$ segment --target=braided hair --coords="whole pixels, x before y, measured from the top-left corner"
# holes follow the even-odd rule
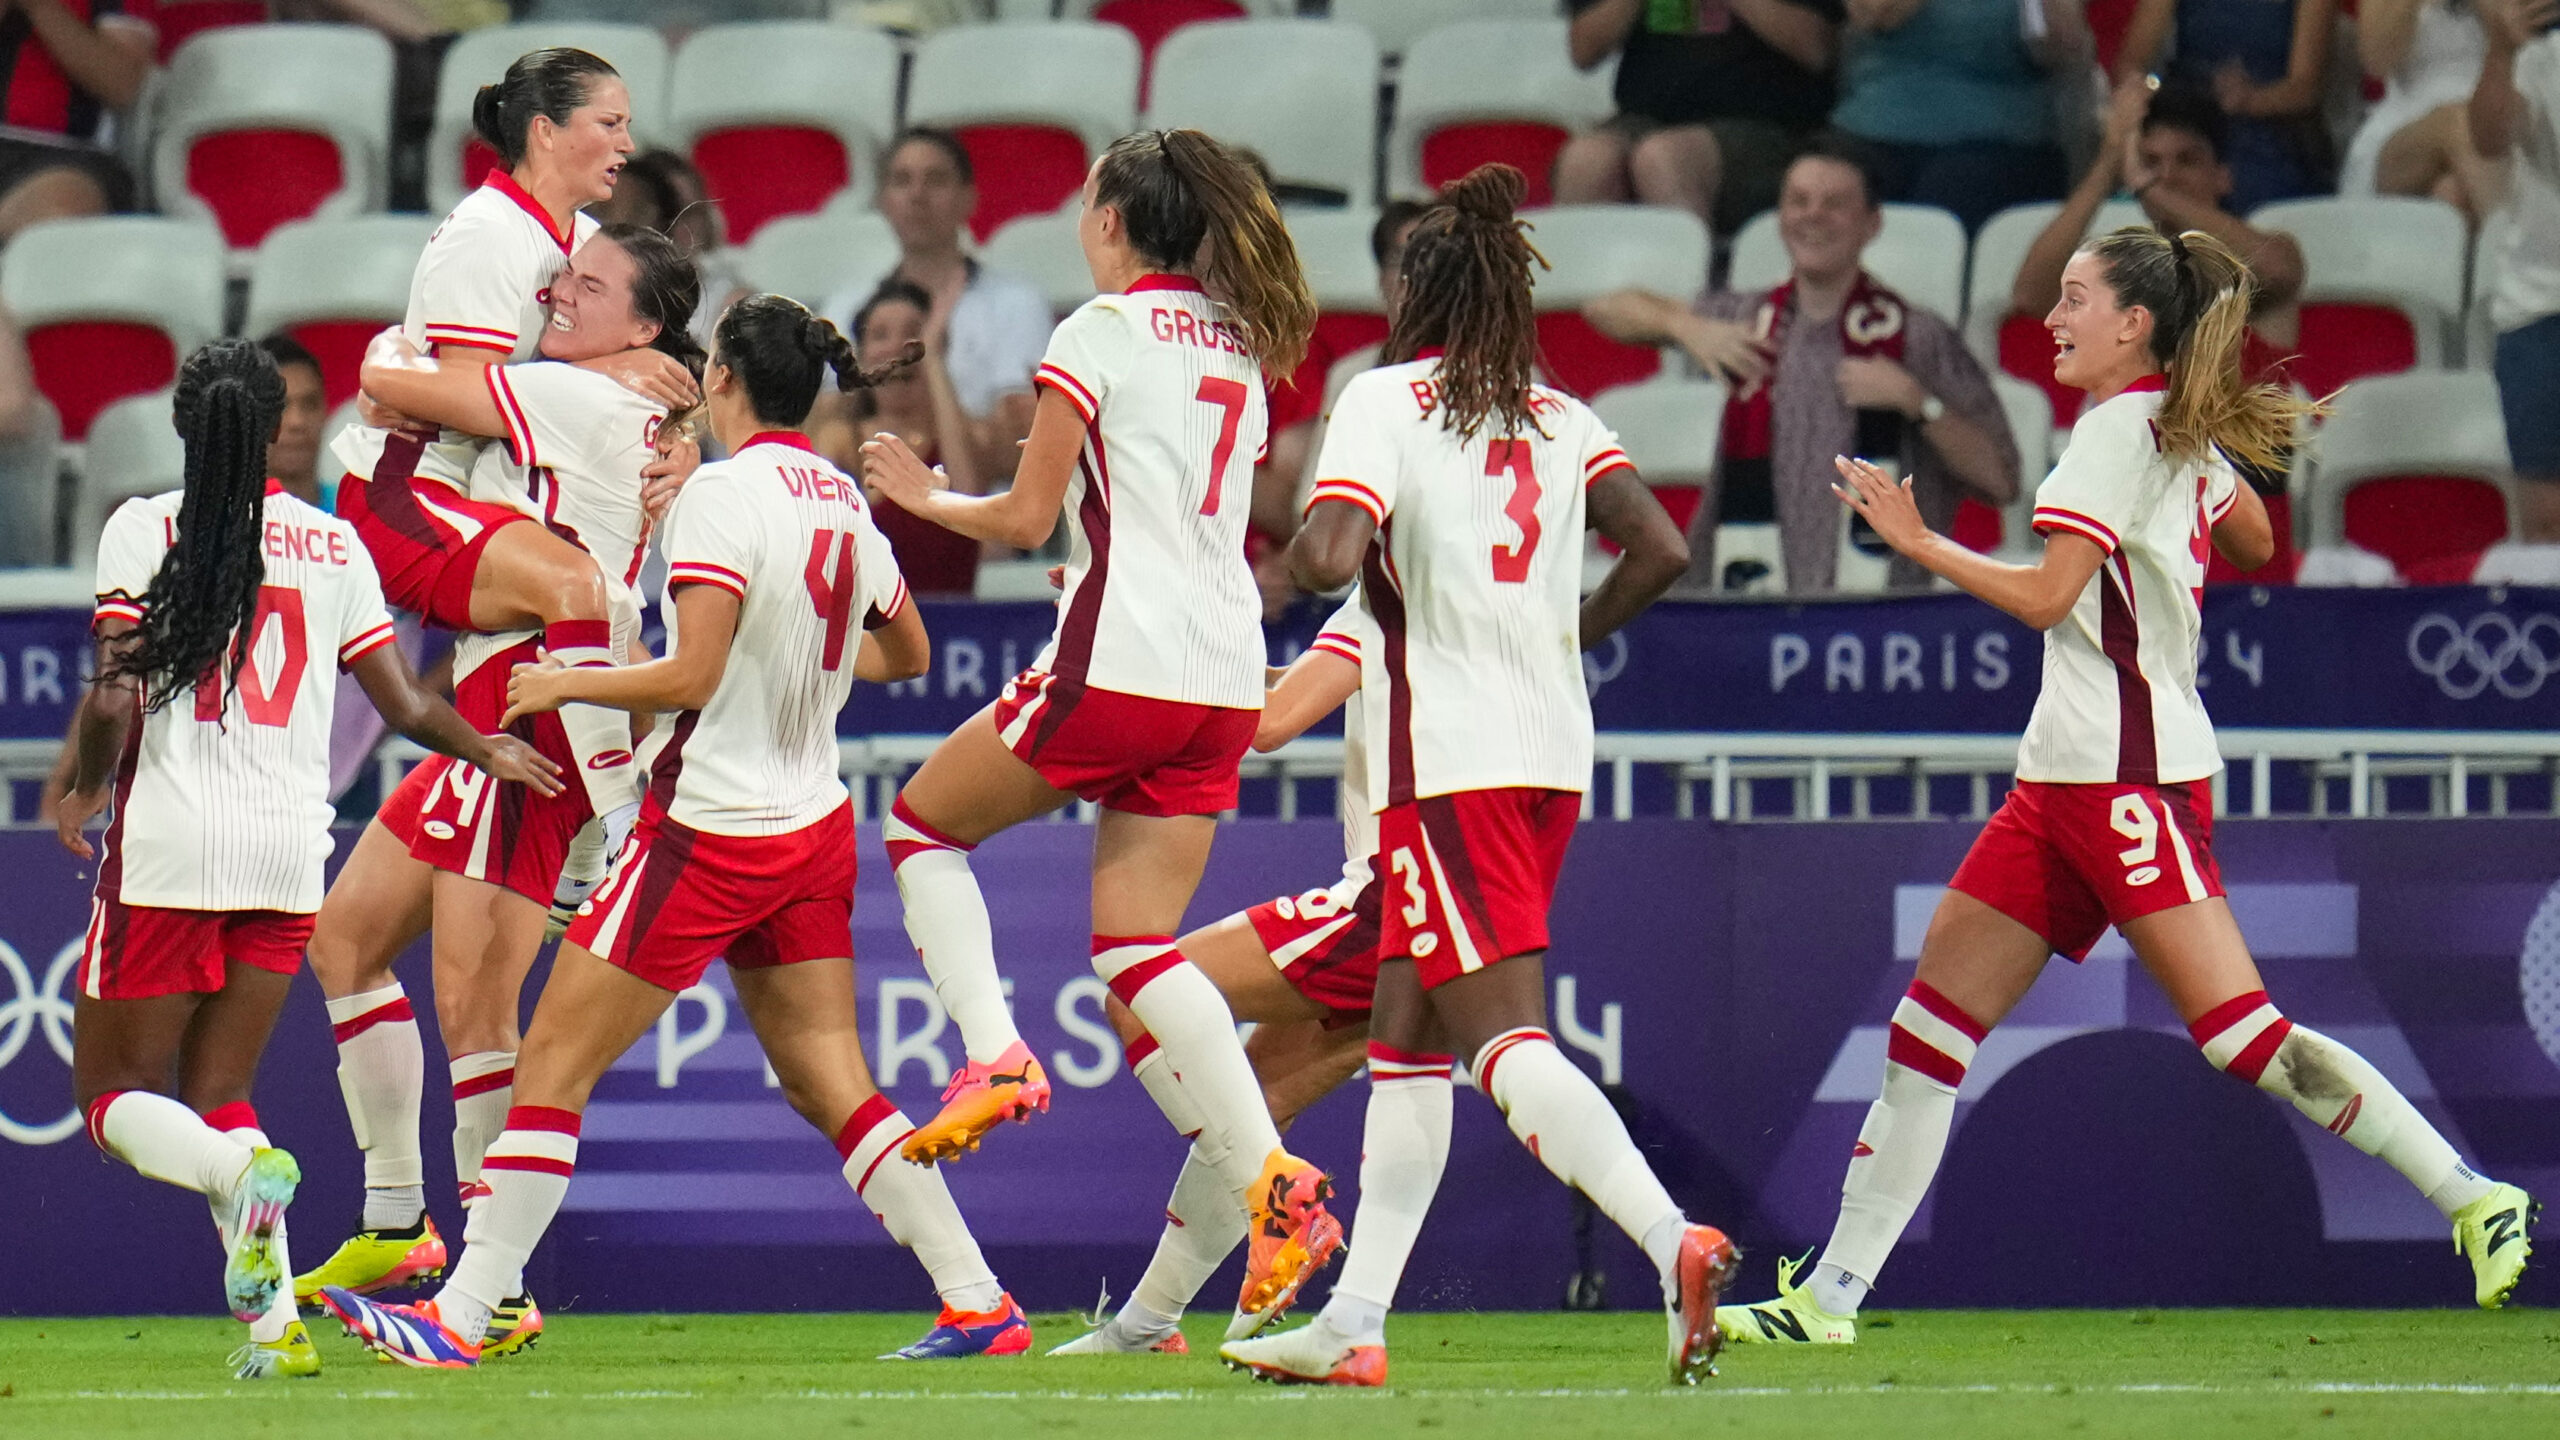
[[[824,370],[832,369],[840,392],[873,386],[923,358],[923,345],[912,342],[899,358],[870,371],[862,368],[851,342],[833,324],[792,299],[773,293],[762,293],[740,299],[726,311],[716,329],[713,363],[729,367],[742,381],[758,421],[795,428],[804,422],[815,402]]]
[[[1439,199],[1417,222],[1400,261],[1404,296],[1384,348],[1383,363],[1411,361],[1425,348],[1442,348],[1437,380],[1444,426],[1466,438],[1492,425],[1505,435],[1535,424],[1528,405],[1538,347],[1530,266],[1548,267],[1514,213],[1526,194],[1525,176],[1513,166],[1495,163],[1481,166],[1443,188]]]
[[[184,443],[184,494],[174,537],[141,601],[143,615],[131,644],[109,660],[101,677],[134,679],[141,687],[145,713],[157,711],[220,669],[226,704],[256,638],[254,621],[264,576],[262,533],[267,449],[285,408],[285,386],[274,360],[254,341],[214,340],[191,355],[178,374],[173,399],[175,423]]]

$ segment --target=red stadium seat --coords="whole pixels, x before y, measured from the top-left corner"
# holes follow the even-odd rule
[[[2083,393],[2059,382],[2053,375],[2054,342],[2039,318],[2013,313],[2001,321],[1997,333],[1999,370],[2043,389],[2051,402],[2053,427],[2067,428],[2076,422],[2084,397]]]
[[[364,349],[383,328],[400,322],[406,309],[411,274],[436,222],[428,216],[370,215],[284,226],[269,237],[253,259],[243,333],[255,338],[283,330],[311,351],[319,362],[329,402],[333,407],[355,394]]]
[[[2461,213],[2441,201],[2388,196],[2285,201],[2259,207],[2250,218],[2253,226],[2290,233],[2302,248],[2306,272],[2301,300],[2302,324],[2293,374],[2314,395],[2324,395],[2355,378],[2440,367],[2447,333],[2464,308],[2464,263],[2471,237]]]
[[[2293,375],[2314,395],[2328,395],[2353,380],[2416,369],[2422,361],[2417,325],[2407,312],[2388,304],[2353,301],[2307,302],[2300,307],[2299,353],[2292,365]]]
[[[1561,126],[1535,121],[1481,121],[1451,125],[1433,131],[1421,144],[1421,176],[1424,187],[1435,190],[1487,163],[1507,163],[1521,170],[1527,182],[1525,205],[1544,206],[1553,202],[1552,178],[1556,157],[1572,134]]]
[[[1485,163],[1499,161],[1520,168],[1528,182],[1528,205],[1551,204],[1553,167],[1557,153],[1574,132],[1598,123],[1612,111],[1605,74],[1579,72],[1570,64],[1563,20],[1534,20],[1480,20],[1443,26],[1417,37],[1406,50],[1398,84],[1395,122],[1387,148],[1391,192],[1411,195],[1434,189]]]
[[[1168,35],[1187,25],[1208,21],[1247,18],[1252,12],[1239,0],[1106,0],[1090,9],[1091,19],[1128,30],[1139,42],[1142,60],[1139,104],[1145,104],[1156,49]]]
[[[1533,298],[1538,309],[1539,341],[1547,375],[1560,387],[1584,397],[1649,377],[1662,369],[1662,353],[1654,348],[1621,344],[1598,333],[1579,314],[1594,298],[1635,287],[1687,302],[1704,288],[1708,246],[1705,228],[1695,215],[1672,208],[1626,205],[1555,206],[1526,213],[1534,239],[1554,269],[1537,274]]]
[[[389,41],[358,26],[271,24],[212,29],[183,45],[165,75],[153,166],[156,193],[171,213],[212,220],[235,250],[253,248],[275,227],[297,219],[358,213],[380,207],[385,183],[393,61]]]
[[[695,31],[675,54],[670,75],[669,133],[678,145],[688,148],[733,244],[749,242],[762,225],[780,216],[815,213],[843,190],[853,204],[863,203],[876,183],[877,157],[896,129],[895,100],[900,59],[895,43],[884,32],[823,22],[771,21],[714,25]]]
[[[267,0],[167,0],[157,7],[158,57],[162,64],[167,64],[186,40],[204,31],[234,26],[261,24],[271,19]]]
[[[2511,535],[2513,484],[2496,381],[2484,373],[2420,371],[2361,380],[2342,393],[2318,437],[2310,497],[2311,539],[2316,550],[2352,544],[2391,560],[2404,575],[2484,550]]]
[[[981,243],[1012,218],[1055,211],[1079,193],[1092,160],[1083,138],[1072,130],[1041,124],[990,124],[961,126],[954,132],[970,156],[979,197],[969,225],[975,238]]]
[[[0,297],[21,328],[37,387],[57,407],[65,441],[82,442],[97,414],[115,400],[164,387],[173,380],[180,357],[221,333],[225,287],[222,238],[209,227],[155,217],[106,217],[41,223],[21,232],[0,255]]]
[[[60,413],[65,440],[82,440],[98,413],[117,400],[168,386],[175,378],[180,355],[170,334],[155,326],[137,322],[89,321],[56,324],[30,329],[23,337],[36,384]]]
[[[703,178],[706,193],[717,201],[726,233],[733,243],[748,241],[767,221],[781,216],[816,212],[851,181],[853,168],[842,139],[823,130],[791,126],[747,126],[709,132],[696,139],[691,159]]]
[[[330,136],[297,130],[241,129],[206,135],[189,148],[186,159],[186,189],[208,207],[229,244],[236,249],[253,249],[281,224],[311,218],[325,201],[344,189],[345,167],[338,144]]]
[[[2508,498],[2497,485],[2469,476],[2415,474],[2367,478],[2344,494],[2345,534],[2351,543],[2389,559],[2408,578],[2427,565],[2456,561],[2465,580],[2481,552],[2510,536]]]
[[[951,27],[934,33],[918,46],[907,82],[906,123],[953,130],[970,154],[980,199],[970,227],[981,242],[1016,216],[1055,210],[1078,192],[1092,156],[1135,127],[1141,57],[1137,38],[1120,26],[1074,20],[1049,23],[1002,23]]]
[[[1590,397],[1610,388],[1637,383],[1661,372],[1663,352],[1653,347],[1627,344],[1610,339],[1593,328],[1580,314],[1568,311],[1550,311],[1537,316],[1540,355],[1545,375],[1558,387],[1580,397]]]

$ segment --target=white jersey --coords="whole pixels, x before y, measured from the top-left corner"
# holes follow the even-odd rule
[[[565,236],[554,230],[540,204],[502,171],[494,171],[483,185],[465,197],[431,236],[414,270],[402,329],[419,349],[469,347],[503,354],[505,363],[531,359],[542,335],[550,283],[568,257],[600,227],[581,211]],[[463,489],[486,439],[446,428],[414,458],[413,474]],[[348,475],[373,478],[393,432],[353,424],[340,433],[331,453]],[[408,460],[406,444],[394,458]]]
[[[1351,380],[1336,404],[1319,459],[1313,502],[1346,501],[1368,510],[1381,527],[1365,563],[1361,596],[1379,631],[1375,655],[1364,668],[1370,786],[1374,808],[1460,791],[1518,786],[1583,792],[1591,779],[1593,728],[1580,660],[1579,617],[1586,485],[1628,461],[1612,434],[1583,403],[1543,386],[1531,390],[1532,426],[1517,435],[1461,437],[1443,424],[1433,357],[1371,370]]]
[[[138,721],[119,766],[113,815],[99,872],[100,895],[136,905],[196,910],[316,912],[323,895],[323,866],[331,851],[330,748],[336,670],[395,639],[373,561],[351,526],[270,484],[264,502],[264,576],[249,656],[227,698],[217,679]],[[96,618],[142,622],[144,596],[174,539],[184,491],[128,500],[111,517],[99,539]]]
[[[1055,634],[1034,665],[1064,682],[1177,702],[1243,709],[1261,707],[1266,651],[1261,630],[1261,600],[1244,550],[1254,467],[1266,453],[1268,413],[1261,375],[1220,307],[1187,278],[1154,274],[1122,294],[1095,297],[1059,324],[1037,374],[1038,383],[1069,399],[1088,425],[1085,445],[1064,499],[1072,536]]]
[[[2546,31],[2516,53],[2513,74],[2519,109],[2507,170],[2508,192],[2490,305],[2492,323],[2503,333],[2560,311],[2560,256],[2552,238],[2560,232],[2560,31]]]
[[[1367,731],[1362,692],[1355,690],[1344,704],[1343,763],[1338,785],[1337,811],[1343,831],[1345,860],[1341,880],[1332,888],[1337,901],[1348,907],[1373,876],[1372,862],[1377,850],[1378,822],[1370,801],[1366,755]],[[1327,622],[1310,647],[1346,659],[1366,672],[1366,659],[1377,647],[1378,631],[1356,592]]]
[[[664,611],[670,654],[683,649],[674,592],[687,585],[716,585],[742,598],[738,626],[719,686],[703,709],[682,714],[652,771],[648,811],[694,829],[731,836],[779,836],[822,820],[850,799],[840,777],[834,720],[849,696],[862,632],[895,620],[909,596],[887,540],[875,526],[861,486],[817,455],[797,433],[765,433],[753,438],[730,459],[698,469],[670,510],[661,546],[668,565]]]
[[[2156,375],[2086,412],[2077,423],[2064,456],[2037,490],[2033,524],[2040,533],[2078,535],[2099,545],[2108,556],[2061,623],[2046,632],[2042,687],[2020,744],[2017,779],[2042,782],[2166,784],[2206,779],[2223,768],[2209,718],[2196,689],[2201,594],[2214,525],[2236,503],[2240,481],[2226,459],[2175,461],[2161,453],[2155,420],[2164,394]]]

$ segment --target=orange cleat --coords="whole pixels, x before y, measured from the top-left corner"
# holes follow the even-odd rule
[[[1670,1379],[1675,1383],[1691,1386],[1716,1373],[1714,1361],[1725,1340],[1715,1317],[1720,1295],[1732,1279],[1738,1260],[1737,1248],[1718,1228],[1693,1223],[1685,1229],[1675,1265],[1676,1294],[1666,1305],[1669,1334]]]
[[[1236,1314],[1227,1331],[1228,1340],[1241,1340],[1259,1332],[1289,1308],[1306,1282],[1325,1267],[1340,1249],[1345,1235],[1340,1224],[1324,1207],[1334,1192],[1330,1178],[1316,1167],[1280,1149],[1273,1150],[1252,1193],[1249,1218],[1249,1262]]]
[[[1359,1343],[1345,1340],[1320,1318],[1317,1323],[1260,1339],[1227,1343],[1219,1354],[1231,1369],[1242,1369],[1264,1382],[1374,1388],[1385,1385],[1388,1366],[1384,1343]]]
[[[953,1159],[977,1148],[988,1131],[1005,1121],[1026,1122],[1032,1113],[1047,1111],[1052,1091],[1042,1068],[1023,1042],[1017,1041],[993,1064],[968,1063],[954,1076],[943,1095],[943,1107],[933,1119],[910,1135],[901,1146],[902,1158],[923,1166]]]

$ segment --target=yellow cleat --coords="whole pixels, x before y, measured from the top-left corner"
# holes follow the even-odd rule
[[[2540,1209],[2538,1202],[2517,1186],[2501,1183],[2453,1217],[2456,1250],[2468,1258],[2475,1272],[2475,1300],[2482,1309],[2502,1308],[2521,1278],[2531,1253],[2530,1231]]]
[[[915,1130],[901,1145],[901,1157],[914,1164],[931,1164],[952,1159],[976,1149],[985,1135],[1003,1121],[1026,1122],[1034,1111],[1046,1112],[1052,1092],[1044,1070],[1019,1040],[992,1064],[967,1063],[953,1078],[943,1094],[943,1108],[931,1121]]]
[[[341,1245],[323,1265],[293,1279],[296,1305],[307,1309],[317,1307],[320,1289],[332,1285],[362,1296],[391,1288],[410,1287],[441,1276],[448,1261],[447,1249],[431,1220],[422,1216],[416,1232],[362,1230]]]
[[[516,1296],[500,1303],[493,1311],[479,1351],[479,1358],[485,1361],[525,1353],[533,1347],[544,1330],[544,1316],[529,1293]]]
[[[233,1352],[228,1361],[235,1379],[302,1378],[316,1377],[321,1372],[321,1358],[303,1323],[292,1321],[281,1338],[267,1342],[251,1341]]]
[[[1792,1261],[1781,1258],[1778,1262],[1778,1298],[1754,1305],[1715,1305],[1714,1319],[1724,1344],[1797,1344],[1854,1345],[1857,1330],[1854,1319],[1828,1314],[1793,1278],[1809,1256]]]

